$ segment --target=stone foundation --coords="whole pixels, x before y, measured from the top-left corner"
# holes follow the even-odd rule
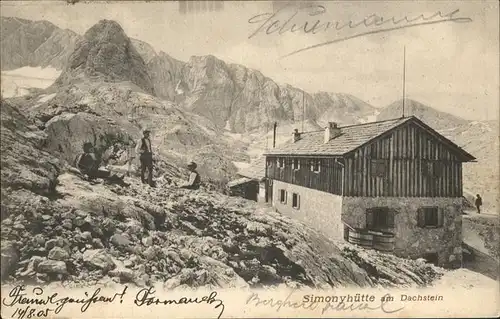
[[[388,230],[395,234],[395,246],[394,255],[410,258],[419,258],[432,253],[438,255],[438,265],[445,267],[457,268],[461,267],[462,257],[461,247],[462,241],[462,211],[460,198],[402,198],[380,197],[374,198],[352,197],[343,197],[342,202],[342,220],[353,227],[366,228],[366,209],[374,207],[387,207],[394,212],[394,229]],[[417,209],[425,206],[437,206],[443,213],[443,226],[439,228],[422,228],[417,225]]]

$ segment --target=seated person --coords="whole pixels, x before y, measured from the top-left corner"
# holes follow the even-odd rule
[[[81,172],[89,177],[89,179],[101,178],[120,183],[123,183],[124,176],[111,175],[110,171],[99,169],[99,162],[93,152],[93,147],[91,143],[87,142],[83,146],[83,154],[79,155],[76,161],[76,166]]]
[[[201,181],[201,180],[200,176],[196,170],[197,166],[197,164],[193,162],[190,162],[187,167],[191,171],[189,179],[189,181],[185,183],[180,186],[181,188],[192,189],[194,190],[199,189]]]

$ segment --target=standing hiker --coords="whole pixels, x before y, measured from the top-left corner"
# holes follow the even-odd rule
[[[191,173],[190,174],[189,181],[185,183],[180,186],[181,188],[192,189],[194,190],[199,189],[201,181],[201,180],[200,176],[196,170],[197,166],[197,164],[193,162],[190,162],[187,166]]]
[[[150,136],[150,130],[143,130],[143,136],[137,143],[135,151],[139,156],[141,167],[141,180],[143,184],[148,184],[152,187],[154,187],[153,180],[153,159],[151,143]],[[148,170],[148,176],[146,181],[145,174],[146,170]]]
[[[480,214],[480,206],[482,206],[482,199],[480,195],[478,193],[476,196],[475,205],[477,209],[477,213]]]

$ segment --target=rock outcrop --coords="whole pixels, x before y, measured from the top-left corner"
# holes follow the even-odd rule
[[[78,41],[61,75],[56,81],[56,85],[65,85],[80,80],[96,79],[112,82],[128,81],[135,84],[146,92],[152,94],[154,93],[154,89],[144,61],[133,45],[131,41],[118,23],[108,20],[102,20],[86,32],[82,39]]]
[[[52,155],[44,149],[47,136],[36,128],[29,120],[14,107],[2,100],[1,105],[1,139],[0,148],[1,156],[0,160],[1,172],[1,182],[2,190],[9,189],[13,190],[20,189],[27,189],[33,193],[50,195],[56,186],[56,180],[61,168],[60,160]],[[4,206],[9,200],[2,195],[2,218],[7,213]]]

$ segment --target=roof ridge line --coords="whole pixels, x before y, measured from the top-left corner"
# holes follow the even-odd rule
[[[375,124],[387,122],[399,120],[407,120],[416,116],[412,115],[411,116],[395,118],[391,119],[384,120],[371,122],[355,124],[344,126],[339,127],[339,128],[343,128],[360,126],[372,124]]]

